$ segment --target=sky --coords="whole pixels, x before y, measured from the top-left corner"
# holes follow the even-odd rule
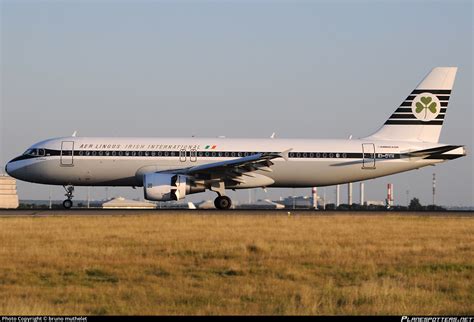
[[[367,181],[365,194],[367,200],[383,200],[386,195],[386,183],[394,183],[395,203],[405,205],[408,199],[418,197],[422,204],[431,204],[431,179],[434,172],[437,179],[437,203],[452,206],[470,206],[474,204],[473,59],[473,5],[471,1],[152,1],[16,1],[0,0],[0,167],[34,143],[47,138],[71,135],[75,130],[81,136],[214,137],[268,137],[274,132],[280,138],[331,138],[364,137],[378,129],[426,74],[435,66],[459,66],[458,73],[440,139],[444,143],[467,145],[469,156],[436,166]],[[48,186],[17,182],[20,199],[47,199],[51,190]],[[254,198],[276,198],[288,195],[309,195],[310,189],[259,189],[252,192]],[[108,188],[108,196],[142,197],[142,189]],[[92,198],[103,199],[106,193],[104,188],[91,188]],[[53,199],[63,199],[62,186],[51,188]],[[327,187],[319,192],[325,192],[330,202],[334,202],[334,187]],[[214,193],[191,195],[190,200],[211,199]],[[230,192],[238,200],[248,200],[249,192]],[[76,199],[86,198],[87,188],[77,187]],[[354,185],[354,201],[358,200],[358,185]],[[347,189],[342,188],[342,199]]]

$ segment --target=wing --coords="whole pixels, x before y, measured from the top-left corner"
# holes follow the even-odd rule
[[[217,179],[224,180],[229,179],[238,182],[243,182],[242,175],[248,175],[252,172],[259,170],[261,171],[272,172],[271,166],[274,164],[271,160],[278,158],[283,158],[288,161],[289,152],[293,149],[289,149],[280,153],[259,153],[252,155],[235,159],[205,164],[187,168],[163,171],[166,172],[171,172],[176,174],[180,174],[192,176],[198,179]]]

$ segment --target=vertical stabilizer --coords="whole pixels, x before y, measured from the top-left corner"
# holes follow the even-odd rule
[[[380,129],[369,137],[370,139],[390,140],[432,142],[438,142],[440,134],[446,113],[457,70],[457,67],[437,67],[432,70],[401,104]]]

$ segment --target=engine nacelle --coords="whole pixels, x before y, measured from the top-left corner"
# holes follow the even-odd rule
[[[167,201],[183,199],[186,195],[205,191],[204,183],[197,182],[184,175],[181,175],[169,173],[149,173],[143,175],[144,196],[146,200],[157,201]]]
[[[187,177],[183,175],[172,174],[164,173],[148,173],[150,174],[145,174],[143,178],[144,194],[145,199],[155,201],[165,201],[178,200],[183,199],[190,189]]]

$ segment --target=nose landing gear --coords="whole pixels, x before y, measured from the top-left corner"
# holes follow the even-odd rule
[[[63,186],[66,192],[65,197],[66,195],[67,199],[63,201],[63,206],[65,209],[69,209],[73,206],[72,197],[73,199],[74,186],[70,185],[66,186]]]

